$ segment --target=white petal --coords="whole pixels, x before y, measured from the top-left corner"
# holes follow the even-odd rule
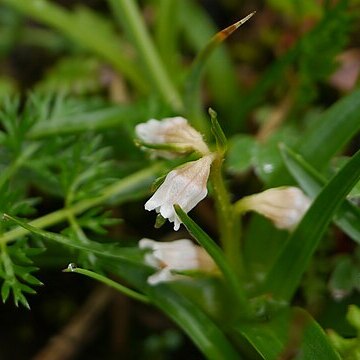
[[[198,160],[186,163],[186,164],[169,172],[164,182],[153,195],[145,204],[145,210],[152,210],[156,209],[163,217],[169,219],[170,222],[174,222],[174,229],[178,230],[181,222],[175,212],[174,207],[175,204],[179,204],[186,213],[196,206],[200,201],[206,197],[207,193],[207,181],[209,176],[211,164],[213,160],[213,155],[211,154],[203,157]]]
[[[302,192],[302,190],[296,187],[281,187],[269,189],[261,193],[249,196],[245,203],[247,204],[249,208],[259,213],[273,221],[274,225],[280,229],[293,229],[298,224],[311,203],[310,199]]]
[[[166,282],[174,280],[174,278],[175,276],[171,274],[171,270],[167,268],[165,268],[148,277],[147,282],[151,285],[156,285],[162,282]]]
[[[151,239],[145,238],[144,238],[139,241],[139,248],[142,249],[153,249],[157,242]]]
[[[145,143],[152,144],[170,144],[175,145],[184,150],[177,150],[181,153],[190,149],[196,150],[203,154],[209,153],[209,149],[203,139],[202,135],[191,126],[190,126],[185,118],[181,117],[175,117],[171,118],[166,118],[161,120],[151,119],[145,123],[139,124],[135,127],[136,136]],[[159,151],[156,151],[157,155],[167,158],[172,156],[172,152],[163,150]],[[178,152],[174,150],[173,154]]]
[[[157,260],[173,270],[189,270],[198,268],[199,264],[197,258],[197,251],[198,247],[191,241],[187,239],[183,239],[179,240],[165,243],[158,243],[158,246],[154,250],[153,255]]]
[[[217,268],[212,259],[205,250],[188,239],[181,239],[169,242],[159,242],[149,239],[142,239],[139,243],[140,248],[152,249],[152,252],[145,255],[145,262],[150,265],[154,266],[160,270],[148,278],[148,283],[154,285],[161,282],[170,281],[186,277],[179,274],[172,274],[172,271],[201,270],[205,272],[213,273],[217,271]]]

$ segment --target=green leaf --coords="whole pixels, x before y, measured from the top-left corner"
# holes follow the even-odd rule
[[[237,82],[235,69],[229,54],[224,46],[220,45],[208,60],[208,64],[206,68],[207,81],[210,90],[213,95],[214,104],[213,105],[227,122],[226,126],[228,129],[230,120],[237,121],[238,119],[237,114],[235,110],[238,106],[240,96],[238,80]],[[218,30],[206,11],[200,4],[191,0],[177,1],[177,7],[178,11],[177,16],[179,23],[179,27],[191,49],[197,54],[202,50],[209,40]]]
[[[355,305],[350,305],[348,311],[346,318],[349,323],[360,333],[360,308]]]
[[[232,292],[234,298],[238,303],[237,305],[244,316],[249,316],[250,312],[249,305],[243,288],[239,280],[236,275],[236,272],[227,261],[221,249],[178,205],[174,205],[177,214],[186,227],[189,232],[209,254],[213,259],[223,274],[227,285]]]
[[[360,150],[352,158],[328,183],[322,190],[316,198],[298,226],[290,236],[283,248],[278,258],[265,279],[263,290],[272,294],[274,298],[289,301],[299,286],[302,276],[306,269],[326,229],[337,210],[347,195],[360,178]]]
[[[217,118],[217,114],[213,109],[209,108],[209,113],[211,120],[211,130],[213,134],[216,141],[217,150],[222,153],[225,153],[227,149],[227,139],[219,123]]]
[[[341,358],[332,347],[322,328],[315,322],[307,312],[299,308],[293,308],[280,311],[270,321],[245,323],[239,325],[233,330],[238,334],[244,336],[260,355],[264,360],[291,359],[306,360],[313,359],[334,359],[338,360]]]
[[[297,154],[285,145],[282,145],[281,152],[285,163],[288,169],[300,186],[310,197],[315,198],[324,186],[325,186],[326,182],[325,178],[318,172],[298,154]],[[360,210],[349,201],[345,200],[339,209],[334,220],[337,225],[358,243],[360,243]]]
[[[334,299],[341,300],[352,293],[358,282],[358,278],[359,268],[354,264],[349,256],[344,256],[341,258],[337,259],[336,265],[334,270],[330,278],[328,286],[331,293]]]
[[[35,227],[17,218],[11,216],[7,214],[3,214],[4,218],[12,221],[30,232],[48,240],[54,241],[63,245],[77,249],[83,251],[91,252],[100,256],[119,259],[117,260],[133,261],[137,263],[141,262],[142,256],[141,257],[142,252],[138,249],[134,248],[122,248],[114,245],[104,244],[98,243],[90,240],[86,243],[82,243],[71,239],[62,235],[46,231]]]
[[[84,109],[80,112],[70,114],[56,117],[51,119],[44,119],[48,121],[42,121],[35,124],[28,133],[27,137],[32,140],[35,140],[50,136],[58,136],[64,134],[82,133],[86,131],[97,131],[109,128],[113,128],[123,125],[128,122],[133,122],[133,121],[146,115],[142,113],[141,105],[134,103],[137,105],[124,105],[90,110]]]
[[[11,287],[10,288],[10,284],[8,282],[4,281],[1,288],[1,294],[3,302],[4,303],[6,302],[9,296]]]
[[[306,131],[304,135],[298,140],[297,144],[294,148],[296,152],[303,156],[306,161],[320,172],[327,167],[332,157],[339,153],[350,140],[354,136],[360,131],[360,123],[359,119],[360,107],[360,88],[352,93],[344,97],[333,105],[322,114],[316,123],[315,126]],[[274,262],[274,257],[262,254],[263,243],[263,239],[267,237],[267,244],[273,254],[278,254],[283,243],[281,238],[284,234],[271,226],[271,224],[264,224],[262,219],[255,217],[251,224],[251,232],[247,231],[245,244],[248,249],[247,256],[251,264],[255,262],[260,264],[262,267],[261,271],[267,272],[269,266]],[[267,187],[273,187],[292,184],[293,180],[286,169],[285,165],[281,165],[266,181]]]
[[[294,130],[291,128],[286,128],[280,130],[276,132],[268,139],[264,142],[259,143],[254,149],[253,156],[254,169],[257,176],[266,184],[270,181],[275,174],[283,168],[283,163],[279,149],[278,144],[282,142],[289,144],[293,144],[295,136]]]
[[[3,283],[1,289],[1,296],[4,303],[7,299],[12,291],[14,302],[16,306],[20,303],[29,309],[30,308],[25,296],[24,293],[30,294],[34,294],[37,292],[26,284],[35,285],[43,285],[40,281],[34,277],[31,273],[38,270],[37,267],[26,265],[33,262],[29,257],[31,248],[26,247],[26,242],[22,240],[11,246],[7,246],[6,244],[2,244],[0,251],[0,277],[3,278]]]
[[[208,60],[211,56],[216,48],[244,23],[252,17],[256,13],[251,13],[234,24],[218,32],[208,40],[205,46],[198,54],[193,62],[185,82],[185,104],[189,118],[195,121],[203,121],[202,115],[201,96],[201,82],[203,71]],[[201,122],[198,124],[199,130],[206,131],[206,123]]]
[[[343,148],[360,130],[359,111],[360,113],[360,88],[335,103],[321,115],[315,126],[309,129],[299,140],[298,146],[294,149],[308,162],[320,172],[326,168],[331,158]],[[272,187],[285,184],[289,182],[289,178],[285,176],[285,169],[283,167],[277,170],[267,184]]]
[[[123,285],[118,283],[111,279],[105,276],[89,270],[76,267],[76,265],[70,262],[67,269],[63,270],[63,272],[72,272],[81,274],[98,281],[111,287],[127,296],[144,303],[149,303],[149,299],[145,296]]]
[[[33,227],[42,228],[51,226],[67,219],[69,211],[76,215],[101,204],[105,203],[114,202],[118,203],[129,198],[140,189],[148,188],[154,179],[160,168],[157,163],[157,165],[147,168],[141,170],[117,181],[115,183],[103,188],[102,195],[94,198],[81,200],[69,208],[65,209],[61,209],[43,216],[32,221],[31,224]],[[0,238],[0,244],[10,242],[22,236],[28,232],[25,227],[18,227],[5,233]]]
[[[226,163],[226,168],[230,173],[235,174],[242,173],[250,169],[253,164],[253,160],[254,154],[258,145],[253,136],[245,135],[235,135],[229,142],[229,149],[227,154]]]
[[[333,345],[338,351],[341,355],[341,358],[345,360],[358,360],[360,357],[360,343],[359,339],[360,329],[360,309],[355,305],[350,305],[347,312],[346,317],[347,321],[357,330],[357,337],[349,338],[342,337],[333,330],[329,330],[328,333],[329,338]]]
[[[103,262],[102,266],[110,272],[123,278],[128,282],[139,289],[146,294],[153,304],[170,317],[191,339],[202,352],[206,358],[211,360],[226,359],[243,359],[237,351],[224,334],[223,330],[217,325],[197,306],[181,294],[175,291],[171,283],[153,286],[146,284],[146,279],[150,272],[128,263],[121,264],[112,260],[107,259]]]

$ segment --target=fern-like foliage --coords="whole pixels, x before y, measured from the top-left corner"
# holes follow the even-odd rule
[[[27,247],[26,241],[19,241],[11,246],[2,245],[0,255],[0,276],[3,280],[1,288],[1,296],[4,303],[9,297],[11,291],[16,307],[20,304],[30,309],[30,307],[25,294],[35,294],[36,292],[33,288],[33,286],[38,286],[43,284],[31,274],[39,269],[35,266],[33,266],[33,262],[30,258],[30,256],[35,255],[43,251],[41,248],[36,249]]]
[[[79,134],[48,135],[38,138],[31,135],[34,128],[44,126],[59,128],[64,120],[94,106],[94,102],[70,99],[62,95],[57,96],[32,94],[24,104],[19,98],[4,98],[1,108],[0,117],[0,214],[4,213],[28,218],[38,211],[36,207],[42,197],[50,198],[56,196],[66,209],[70,209],[76,202],[100,197],[103,188],[114,181],[112,161],[110,163],[110,148],[105,145],[101,135],[95,136],[90,130]],[[25,238],[21,237],[9,241],[6,235],[14,225],[3,220],[0,224],[0,282],[2,298],[5,302],[12,293],[15,304],[30,307],[25,295],[35,293],[33,286],[42,284],[32,274],[38,268],[32,264],[31,256],[41,250],[31,248]],[[65,219],[65,230],[74,242],[89,243],[88,234],[94,232],[104,234],[106,226],[113,224],[116,220],[111,218],[109,213],[97,208],[79,216],[68,210],[68,215]],[[77,262],[83,265],[95,267],[97,260],[94,255],[80,251]],[[28,197],[30,191],[41,194],[39,198]]]
[[[37,254],[43,250],[40,248],[31,248],[23,237],[15,243],[10,245],[0,237],[0,268],[1,295],[4,303],[9,297],[10,293],[12,293],[14,301],[17,307],[20,303],[29,309],[29,305],[25,294],[33,294],[37,292],[31,287],[43,284],[31,274],[39,268],[33,266],[33,262],[30,257]],[[8,183],[0,189],[2,195],[0,198],[0,212],[8,211],[15,215],[27,216],[35,212],[34,206],[39,200],[35,198],[26,198],[24,193],[18,189],[12,189]],[[0,235],[12,226],[6,222],[1,222],[0,229]]]
[[[48,71],[45,77],[37,84],[36,89],[40,92],[49,92],[72,93],[81,95],[85,94],[98,92],[102,86],[101,82],[100,63],[97,59],[88,57],[71,57],[62,59]]]

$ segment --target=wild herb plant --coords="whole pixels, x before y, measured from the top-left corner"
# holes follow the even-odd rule
[[[298,37],[295,43],[265,70],[249,92],[236,81],[234,64],[223,42],[241,26],[256,26],[253,13],[218,33],[209,17],[197,2],[188,0],[145,1],[155,14],[150,24],[146,23],[138,3],[130,0],[107,0],[111,19],[86,7],[68,9],[47,0],[1,0],[5,55],[17,42],[28,44],[33,42],[58,56],[60,60],[33,86],[33,92],[23,97],[17,92],[17,83],[4,77],[1,82],[9,96],[3,97],[1,107],[0,209],[4,219],[0,224],[0,261],[1,293],[4,303],[11,296],[15,303],[29,307],[28,293],[33,294],[41,283],[36,277],[37,255],[51,244],[68,249],[68,272],[75,272],[106,284],[136,300],[157,307],[177,324],[208,359],[276,359],[280,358],[321,359],[358,358],[359,338],[346,339],[332,330],[328,336],[311,311],[315,301],[319,307],[331,303],[330,294],[339,299],[358,291],[358,253],[332,257],[334,265],[328,266],[327,256],[334,250],[335,228],[356,244],[360,242],[360,212],[358,206],[360,170],[360,152],[351,143],[360,130],[360,90],[356,88],[324,108],[318,98],[325,83],[336,68],[336,56],[346,48],[358,12],[353,2],[342,0],[321,5],[305,1],[297,20],[310,14],[318,20],[312,29]],[[108,229],[125,221],[136,225],[135,232],[123,232],[119,240],[109,236]],[[110,210],[131,205],[138,208],[132,219],[117,219]],[[268,2],[270,6],[294,17],[297,13],[296,6],[279,0]],[[250,113],[259,121],[257,136],[244,130]],[[358,310],[352,306],[347,319],[359,330]],[[194,56],[191,64],[184,65],[182,51],[184,43]],[[29,18],[42,25],[37,28],[23,21]],[[173,241],[160,241],[171,232]],[[158,231],[146,225],[153,220]],[[179,235],[167,225],[172,222]],[[349,155],[341,160],[339,154]]]

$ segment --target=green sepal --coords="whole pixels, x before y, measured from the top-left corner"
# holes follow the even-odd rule
[[[222,154],[224,154],[227,150],[227,139],[218,121],[217,117],[217,113],[211,108],[210,107],[208,111],[211,119],[211,130],[215,138],[216,142],[217,150]]]
[[[159,228],[163,226],[166,222],[166,218],[165,218],[160,214],[158,214],[156,218],[156,219],[154,227],[158,229]]]

